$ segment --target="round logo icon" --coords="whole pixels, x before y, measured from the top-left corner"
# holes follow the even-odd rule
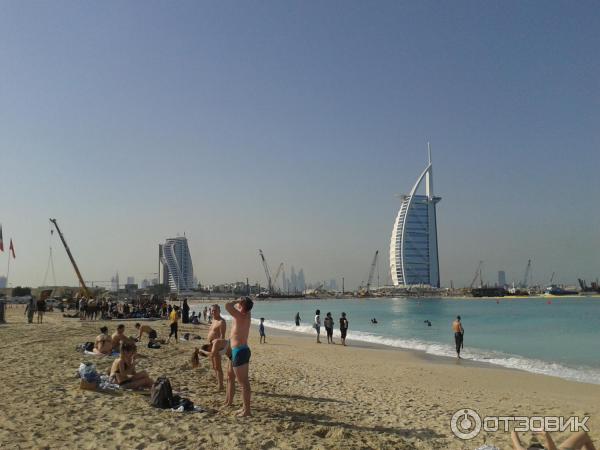
[[[482,423],[481,419],[477,412],[471,409],[462,409],[455,412],[451,420],[451,428],[454,435],[461,439],[466,440],[472,439],[480,433]]]

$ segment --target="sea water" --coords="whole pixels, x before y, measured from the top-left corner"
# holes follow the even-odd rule
[[[331,312],[335,323],[334,338],[339,341],[339,319],[342,312],[346,313],[349,324],[348,340],[360,341],[422,351],[432,355],[455,357],[454,339],[451,324],[457,315],[461,316],[465,332],[464,350],[460,354],[466,359],[584,382],[600,384],[600,349],[598,342],[600,327],[600,298],[572,298],[486,299],[409,298],[273,300],[257,301],[252,312],[253,324],[264,316],[265,326],[297,333],[316,334],[312,326],[316,310],[321,309],[321,324],[327,312]],[[302,325],[295,327],[294,318],[299,311]],[[321,339],[326,342],[325,329],[321,328]],[[377,324],[370,323],[372,318],[377,320]]]

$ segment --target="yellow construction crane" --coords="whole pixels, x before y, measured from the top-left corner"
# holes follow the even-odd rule
[[[57,223],[56,219],[49,219],[50,221],[55,227],[64,246],[68,256],[72,264],[77,276],[82,290],[86,298],[90,299],[92,296],[86,285],[84,280],[75,261],[71,252],[59,227]]]

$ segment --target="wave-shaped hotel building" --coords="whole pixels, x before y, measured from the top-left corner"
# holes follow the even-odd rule
[[[433,195],[433,172],[430,151],[428,147],[428,164],[417,180],[409,194],[401,196],[401,205],[395,221],[392,233],[390,247],[390,265],[392,281],[395,286],[402,287],[414,285],[427,285],[433,287],[440,287],[440,281],[437,232],[436,205],[442,198]],[[424,183],[424,193],[418,193],[419,189]]]
[[[186,237],[168,238],[165,243],[159,246],[159,257],[163,267],[163,284],[168,285],[172,292],[188,291],[195,287],[194,284],[193,265]]]

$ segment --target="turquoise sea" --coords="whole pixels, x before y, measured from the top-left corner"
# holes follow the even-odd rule
[[[311,300],[286,300],[256,301],[252,321],[258,323],[258,318],[265,317],[265,326],[277,329],[314,335],[312,324],[316,309],[320,309],[323,319],[328,311],[333,315],[336,327],[333,337],[339,339],[339,319],[341,311],[346,312],[350,327],[347,339],[422,351],[434,355],[455,357],[451,323],[456,315],[461,315],[465,331],[464,358],[476,361],[579,381],[600,384],[600,298],[560,298],[458,300],[435,298],[399,298]],[[301,317],[301,327],[296,327],[293,320],[297,311]],[[371,318],[377,318],[378,324],[371,324]],[[428,327],[424,320],[429,320],[433,326]]]

